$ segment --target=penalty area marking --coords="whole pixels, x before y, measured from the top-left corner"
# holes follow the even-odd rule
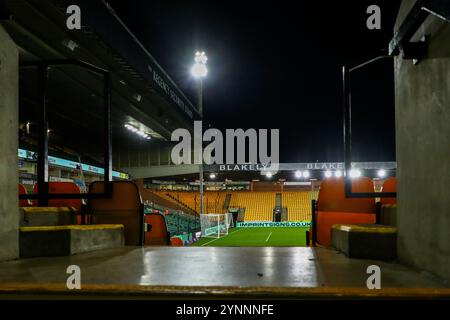
[[[272,232],[270,232],[270,233],[266,239],[265,242],[269,242],[268,241],[270,238],[272,234]]]
[[[215,241],[219,239],[223,239],[221,238],[216,238],[203,244],[200,246],[204,246]],[[227,236],[228,236],[237,232],[241,230],[243,230],[243,228],[242,228],[240,229],[239,229],[228,234]]]

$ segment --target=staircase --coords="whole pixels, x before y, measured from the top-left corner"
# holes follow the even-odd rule
[[[23,258],[35,257],[64,256],[97,250],[124,246],[124,226],[120,224],[78,225],[76,223],[75,211],[69,207],[24,207],[20,209],[19,237],[20,257]]]

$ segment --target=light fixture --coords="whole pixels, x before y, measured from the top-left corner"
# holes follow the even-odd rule
[[[384,178],[386,175],[386,171],[384,169],[380,169],[379,171],[378,169],[377,176],[380,178]]]
[[[272,172],[269,172],[265,173],[266,177],[270,179],[270,178],[274,177],[273,176]]]
[[[130,124],[125,124],[124,127],[130,131],[135,133],[143,138],[147,140],[150,140],[151,138],[151,136],[144,131],[142,130],[137,129],[137,128]]]
[[[216,174],[214,173],[210,173],[209,178],[211,179],[215,179],[216,178]]]
[[[304,170],[302,174],[303,178],[309,178],[310,176],[310,172],[308,170]]]
[[[342,177],[342,171],[340,170],[336,170],[334,174],[336,178],[338,178]]]
[[[204,52],[197,51],[194,59],[195,63],[192,68],[191,70],[191,74],[196,78],[202,78],[206,76],[208,72],[208,70],[206,66],[206,63],[208,59]]]
[[[301,178],[302,176],[302,172],[298,170],[296,171],[295,172],[295,177],[297,178]]]
[[[350,177],[353,178],[357,178],[361,177],[361,173],[362,174],[360,170],[356,169],[351,169],[350,172]]]
[[[330,178],[332,176],[332,172],[328,170],[326,171],[325,172],[325,176],[326,178]]]

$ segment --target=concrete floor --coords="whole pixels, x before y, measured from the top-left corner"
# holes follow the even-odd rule
[[[73,264],[80,266],[82,285],[139,285],[162,286],[219,286],[248,287],[288,287],[307,288],[330,287],[349,287],[366,288],[366,268],[373,264],[380,266],[382,274],[381,279],[382,288],[439,288],[446,287],[443,283],[426,274],[413,271],[401,265],[376,261],[349,259],[336,251],[322,248],[295,247],[290,248],[276,247],[240,247],[236,248],[220,247],[147,247],[143,248],[125,247],[118,249],[111,249],[65,257],[24,259],[0,263],[0,288],[9,283],[46,284],[65,284],[67,279],[66,267]]]

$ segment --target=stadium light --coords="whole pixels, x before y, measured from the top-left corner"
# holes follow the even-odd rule
[[[269,177],[269,179],[273,177],[273,176],[272,172],[268,172],[265,174],[268,179]]]
[[[130,124],[125,124],[124,127],[130,131],[138,135],[147,140],[150,140],[151,138],[151,136],[142,130],[137,129],[137,128]]]
[[[216,178],[216,174],[214,173],[210,173],[209,178],[211,179],[215,179]]]
[[[338,178],[342,177],[342,171],[340,170],[336,170],[334,174],[336,178]]]
[[[192,68],[191,67],[191,72],[192,76],[198,80],[198,111],[201,116],[203,116],[203,78],[205,78],[208,72],[206,65],[208,59],[204,51],[198,51],[195,53],[194,62],[195,62]],[[203,186],[204,181],[203,167],[203,163],[199,166],[200,190],[200,214],[204,214],[204,184]]]
[[[384,169],[380,169],[379,171],[378,169],[377,176],[380,178],[384,178],[386,175],[386,171]]]
[[[208,59],[204,52],[203,51],[201,52],[197,51],[194,59],[195,63],[192,68],[191,71],[192,76],[196,78],[203,78],[207,76],[208,70],[206,66],[206,63]]]
[[[297,178],[301,178],[302,176],[302,172],[298,170],[296,171],[295,172],[295,177]]]
[[[325,177],[328,178],[332,177],[332,172],[328,170],[326,171],[325,172]]]
[[[351,169],[350,172],[350,177],[353,178],[357,178],[361,177],[362,174],[360,170],[356,169]]]
[[[304,170],[302,174],[303,178],[309,178],[310,176],[310,172],[308,170]]]

